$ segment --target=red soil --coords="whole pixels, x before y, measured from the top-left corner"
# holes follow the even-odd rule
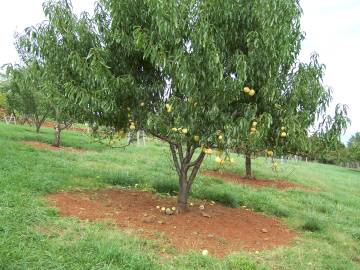
[[[155,207],[158,206],[170,208],[176,204],[176,198],[172,197],[163,198],[148,192],[120,189],[106,189],[95,191],[67,192],[49,195],[48,199],[58,208],[61,216],[75,216],[81,219],[90,221],[107,219],[113,221],[118,227],[134,230],[143,237],[160,240],[162,244],[174,247],[181,252],[192,250],[200,251],[206,249],[213,255],[222,257],[232,252],[243,250],[261,250],[289,244],[293,238],[297,236],[295,232],[288,229],[277,219],[260,214],[247,209],[228,208],[214,203],[205,202],[197,202],[184,214],[167,215]],[[201,204],[205,206],[204,210],[198,209]]]
[[[259,188],[264,187],[270,187],[275,188],[281,190],[292,188],[304,188],[304,187],[298,184],[297,184],[282,180],[270,180],[252,179],[244,178],[240,176],[237,174],[229,172],[210,171],[206,171],[202,173],[204,176],[208,176],[221,179],[227,182],[235,183],[238,184],[249,185],[253,187]]]
[[[32,146],[34,149],[43,150],[51,150],[58,151],[62,150],[67,152],[76,153],[81,153],[85,152],[84,150],[70,147],[57,147],[44,143],[36,141],[22,141],[21,143],[23,144]]]

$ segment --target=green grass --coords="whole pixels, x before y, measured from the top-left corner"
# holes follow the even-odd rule
[[[70,153],[62,151],[39,151],[18,142],[25,140],[33,140],[51,143],[54,130],[44,129],[37,135],[31,127],[0,124],[0,269],[360,269],[360,173],[349,169],[315,163],[289,162],[280,166],[281,170],[276,175],[272,172],[270,164],[260,158],[254,161],[254,173],[259,178],[284,179],[307,186],[316,191],[310,192],[299,189],[279,191],[272,188],[256,189],[227,183],[199,175],[193,187],[191,197],[216,201],[232,207],[246,206],[260,212],[278,217],[291,228],[298,231],[300,235],[291,246],[264,251],[257,254],[253,252],[243,252],[220,259],[202,256],[194,252],[165,259],[157,255],[162,248],[159,243],[131,236],[110,224],[85,222],[74,218],[63,218],[42,199],[45,194],[64,190],[93,189],[116,185],[152,190],[163,193],[176,194],[177,186],[177,179],[172,167],[169,151],[165,144],[155,141],[144,147],[131,146],[124,149],[110,149],[94,142],[86,135],[67,131],[63,133],[63,145],[85,149],[86,153]],[[223,169],[243,174],[243,158],[234,155],[237,165]],[[213,157],[208,157],[202,169],[217,169]]]

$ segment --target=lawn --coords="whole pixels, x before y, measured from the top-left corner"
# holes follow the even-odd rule
[[[282,222],[300,234],[289,246],[257,252],[240,251],[221,259],[210,256],[203,256],[197,251],[179,255],[173,252],[166,256],[158,255],[163,248],[157,240],[147,240],[125,232],[108,222],[89,222],[72,217],[62,217],[43,197],[54,192],[113,187],[130,187],[138,189],[155,191],[164,194],[175,194],[177,187],[177,179],[172,167],[168,146],[158,141],[152,141],[144,147],[130,146],[124,149],[111,149],[95,142],[88,136],[80,133],[64,131],[62,145],[87,150],[79,153],[62,151],[37,150],[20,141],[37,141],[51,143],[54,130],[45,128],[37,135],[31,127],[0,124],[0,269],[187,269],[360,269],[360,172],[335,166],[291,161],[280,165],[280,172],[274,173],[266,160],[259,158],[254,161],[254,173],[258,178],[287,180],[307,187],[306,189],[289,189],[280,191],[273,188],[256,189],[245,186],[228,183],[200,175],[193,186],[192,198],[212,200],[230,207],[247,207],[270,216],[281,218]],[[234,155],[236,165],[224,167],[224,171],[243,173],[243,158]],[[202,170],[218,169],[213,157],[207,157]]]

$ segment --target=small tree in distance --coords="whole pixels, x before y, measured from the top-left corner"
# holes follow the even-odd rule
[[[360,162],[360,132],[357,132],[350,138],[347,149],[348,155],[348,160],[353,161]]]
[[[9,109],[26,117],[30,117],[36,128],[36,132],[38,133],[46,118],[51,115],[51,109],[49,99],[44,95],[44,91],[42,83],[42,78],[43,74],[40,68],[35,61],[34,63],[29,63],[23,67],[19,66],[8,66],[8,75],[9,81],[7,99],[9,105]]]
[[[82,122],[83,112],[79,106],[68,98],[66,90],[66,84],[75,82],[79,79],[79,75],[72,70],[73,64],[71,56],[76,55],[80,57],[86,57],[92,45],[92,41],[86,31],[81,32],[81,35],[75,35],[75,28],[82,29],[86,29],[88,21],[87,14],[84,14],[79,20],[71,11],[71,3],[68,1],[49,1],[44,4],[44,12],[48,20],[34,27],[30,27],[26,29],[24,34],[18,36],[17,45],[19,54],[24,63],[33,62],[39,66],[42,72],[40,78],[44,96],[46,97],[52,112],[51,117],[55,120],[54,131],[54,139],[53,146],[59,147],[61,143],[61,132],[65,129],[69,128],[75,121]]]
[[[308,140],[308,146],[301,154],[308,156],[313,160],[317,160],[321,162],[328,163],[338,163],[344,159],[345,145],[341,141],[341,137],[342,133],[346,128],[350,122],[350,120],[347,116],[347,106],[336,105],[335,110],[335,117],[325,116],[319,124],[318,130],[313,133]]]
[[[331,100],[331,91],[323,86],[322,81],[324,66],[318,63],[317,55],[313,55],[309,64],[295,62],[299,52],[299,46],[288,47],[284,46],[282,54],[277,48],[278,56],[283,55],[283,60],[278,62],[278,66],[273,70],[274,74],[268,76],[251,97],[254,104],[253,111],[249,111],[246,104],[235,104],[239,108],[236,113],[247,114],[247,121],[242,120],[238,123],[235,115],[235,124],[245,128],[235,129],[234,140],[234,149],[239,153],[243,153],[245,157],[245,174],[247,178],[253,177],[251,167],[251,159],[257,156],[266,154],[271,157],[275,154],[279,155],[295,154],[300,155],[307,152],[311,143],[310,137],[313,132],[322,137],[326,134],[333,134],[328,139],[327,145],[333,145],[347,126],[348,120],[346,113],[346,107],[337,105],[334,117],[326,116],[327,109]],[[268,58],[259,56],[259,62],[257,70],[263,66],[271,65]],[[297,41],[301,41],[301,32],[289,30],[292,34],[297,33]],[[293,61],[293,65],[289,66],[287,72],[282,64]],[[269,44],[263,44],[264,48],[260,48],[262,53],[267,47],[272,48]],[[244,88],[244,94],[249,96],[249,89]],[[250,76],[250,78],[257,77],[256,72]],[[270,50],[267,55],[274,53]],[[320,121],[327,118],[327,122]],[[289,54],[291,48],[295,49]],[[284,35],[294,39],[290,35]],[[278,70],[284,71],[279,74]],[[256,81],[261,81],[260,77]],[[320,124],[316,126],[318,120]]]
[[[7,97],[7,93],[9,89],[9,81],[6,75],[7,74],[4,74],[0,73],[0,114],[3,113],[5,113],[9,108],[8,109]]]

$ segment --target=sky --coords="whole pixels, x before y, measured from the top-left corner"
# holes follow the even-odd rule
[[[309,61],[310,56],[313,52],[317,52],[320,57],[320,62],[326,65],[326,70],[324,80],[324,84],[333,89],[333,100],[328,113],[333,113],[336,103],[347,104],[349,107],[348,115],[352,121],[351,125],[341,139],[345,142],[349,139],[351,135],[360,130],[360,71],[359,67],[360,59],[360,0],[299,0],[303,9],[302,28],[306,34],[306,38],[302,46],[302,51],[298,60],[305,61]],[[14,46],[14,34],[16,31],[20,32],[28,26],[34,25],[44,20],[44,16],[42,12],[42,6],[43,0],[0,0],[0,66],[7,63],[13,63],[19,61]],[[93,10],[94,4],[94,0],[72,0],[74,10],[77,14],[85,10],[89,12]]]
[[[319,54],[321,63],[325,64],[326,68],[324,80],[324,84],[333,89],[333,100],[328,113],[334,112],[334,108],[337,103],[346,104],[349,106],[348,115],[352,122],[350,126],[342,138],[343,142],[347,141],[351,135],[360,130],[360,70],[359,66],[360,62],[360,0],[299,0],[303,10],[302,24],[302,28],[306,35],[305,40],[302,45],[302,51],[300,57],[300,61],[308,61],[310,54],[315,51]]]

